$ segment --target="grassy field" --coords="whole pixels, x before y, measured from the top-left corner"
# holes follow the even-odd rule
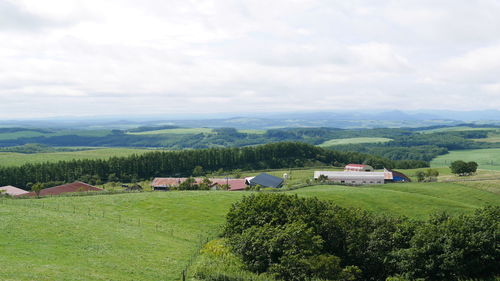
[[[63,152],[41,153],[29,154],[6,152],[0,152],[0,166],[19,166],[26,163],[34,163],[53,162],[77,159],[105,159],[116,156],[116,157],[127,156],[133,154],[139,154],[153,151],[146,149],[120,148],[101,148],[97,149],[69,152]]]
[[[457,214],[471,211],[479,207],[486,205],[500,205],[500,197],[491,193],[454,183],[406,183],[404,184],[390,184],[366,187],[357,187],[335,186],[328,185],[322,186],[314,186],[296,190],[291,192],[302,196],[315,197],[333,201],[337,204],[346,207],[357,207],[369,210],[377,213],[405,215],[412,218],[421,219],[427,218],[429,214],[440,211],[446,211],[452,214]]]
[[[476,128],[464,126],[453,126],[455,127],[436,128],[438,129],[424,130],[419,132],[424,133],[430,133],[445,132],[464,131],[485,131],[483,130],[491,131],[495,131],[499,129],[497,128]]]
[[[440,156],[431,161],[431,167],[438,167],[449,166],[453,161],[457,160],[470,161],[476,161],[479,165],[478,169],[495,170],[500,170],[500,148],[496,148],[494,149],[484,149],[464,150],[450,151],[450,153]]]
[[[385,138],[365,137],[357,137],[359,138],[354,138],[334,139],[326,141],[319,145],[324,147],[329,146],[339,145],[352,144],[373,143],[382,143],[391,141],[393,139]]]
[[[174,129],[169,129],[157,130],[141,132],[130,132],[127,134],[140,135],[149,135],[168,134],[197,134],[202,133],[209,134],[214,132],[211,128],[176,128]]]
[[[154,192],[76,197],[58,197],[20,200],[0,199],[0,280],[179,280],[181,271],[188,265],[190,260],[198,251],[200,245],[218,231],[231,204],[250,192],[200,191]],[[434,211],[447,211],[453,214],[468,213],[481,206],[491,204],[500,205],[500,196],[490,192],[453,183],[434,183],[416,184],[395,184],[364,187],[326,186],[314,186],[296,190],[287,193],[330,200],[342,206],[363,208],[380,214],[402,215],[422,220]],[[293,173],[297,177],[309,176],[309,170]]]
[[[25,131],[21,131],[9,133],[0,133],[0,140],[12,140],[20,138],[40,137],[41,136],[50,137],[54,136],[73,135],[81,136],[98,137],[102,137],[107,135],[112,132],[109,130],[62,130],[55,132],[42,133],[40,132],[27,130]]]

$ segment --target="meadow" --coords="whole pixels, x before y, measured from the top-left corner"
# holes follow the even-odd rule
[[[469,131],[495,131],[499,129],[497,128],[492,127],[490,128],[487,127],[483,128],[479,128],[463,126],[454,126],[450,127],[446,127],[434,129],[426,130],[419,131],[422,133],[426,133],[426,134],[430,133],[447,132]]]
[[[338,145],[354,144],[373,143],[383,143],[391,141],[392,139],[387,138],[367,137],[358,137],[356,138],[350,138],[334,139],[326,141],[319,145],[319,146],[326,147]]]
[[[107,159],[111,157],[119,157],[128,156],[132,154],[140,154],[153,151],[149,149],[119,148],[91,148],[93,149],[79,151],[65,152],[59,152],[37,153],[30,154],[7,152],[0,152],[0,166],[20,166],[26,163],[42,163],[49,162],[66,161],[76,159]]]
[[[431,161],[431,167],[438,167],[449,166],[452,162],[457,160],[470,161],[476,161],[479,165],[478,169],[493,170],[500,170],[500,148],[493,148],[491,149],[483,149],[461,150],[451,151],[447,154],[439,156]]]
[[[202,243],[214,238],[219,231],[231,204],[251,192],[201,191],[176,191],[172,192],[151,192],[72,197],[54,197],[18,200],[0,199],[0,280],[179,280],[181,271],[187,267],[198,253]],[[330,200],[341,206],[361,208],[384,215],[402,215],[417,219],[424,219],[434,212],[446,211],[453,214],[468,213],[481,206],[500,204],[500,197],[489,191],[454,183],[412,183],[359,187],[324,185],[312,186],[284,193]],[[310,171],[291,171],[297,177],[306,177]]]
[[[173,129],[168,129],[156,130],[140,132],[128,132],[128,134],[137,135],[150,135],[169,134],[200,134],[198,133],[210,134],[214,131],[210,128],[175,128]]]

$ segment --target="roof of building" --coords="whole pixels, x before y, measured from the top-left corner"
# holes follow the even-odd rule
[[[154,187],[163,187],[176,186],[185,181],[188,178],[154,178],[151,185]]]
[[[0,190],[4,190],[3,191],[2,193],[9,194],[7,195],[15,196],[24,194],[29,193],[29,192],[19,188],[12,186],[9,185],[7,186],[0,187]]]
[[[78,192],[97,191],[101,191],[102,189],[96,187],[82,182],[77,181],[72,183],[57,186],[44,189],[43,188],[40,192],[40,196],[59,195],[65,193]],[[34,192],[30,192],[28,193],[21,195],[23,196],[34,196],[37,194]]]
[[[214,185],[223,185],[228,184],[231,191],[236,190],[244,190],[246,187],[246,183],[245,179],[241,179],[219,178],[208,178]],[[165,187],[177,186],[188,178],[155,178],[152,183],[152,187]],[[197,184],[202,183],[204,178],[194,178]]]
[[[328,177],[330,179],[341,179],[345,180],[356,179],[386,179],[386,173],[384,172],[367,172],[361,173],[357,172],[341,171],[315,171],[314,173],[314,177],[315,179],[319,178],[320,175],[324,175]]]
[[[268,173],[262,173],[249,180],[250,185],[260,185],[265,187],[269,187],[278,188],[282,186],[284,180],[281,178],[267,174]]]
[[[349,164],[345,166],[348,167],[361,167],[359,168],[367,167],[371,167],[371,166],[363,164]]]

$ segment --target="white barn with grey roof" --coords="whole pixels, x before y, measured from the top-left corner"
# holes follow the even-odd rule
[[[386,172],[350,172],[344,171],[340,172],[336,171],[314,171],[314,179],[318,179],[322,175],[326,176],[328,181],[330,182],[342,184],[355,185],[382,184],[384,184],[387,177]]]

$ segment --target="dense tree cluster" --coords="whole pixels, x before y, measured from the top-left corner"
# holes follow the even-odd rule
[[[467,176],[473,174],[477,171],[478,165],[475,161],[465,162],[461,160],[458,160],[451,163],[450,168],[452,173],[462,176]]]
[[[473,215],[465,215],[453,217],[443,214],[434,216],[430,221],[418,222],[402,218],[381,217],[361,210],[342,208],[322,200],[279,194],[260,194],[246,197],[233,205],[227,217],[224,233],[233,252],[243,260],[247,269],[257,273],[268,273],[281,280],[310,280],[318,277],[324,280],[366,280],[383,281],[392,276],[391,280],[406,280],[451,281],[472,278],[488,278],[500,275],[500,250],[497,245],[500,239],[500,207],[490,207],[476,211]]]
[[[348,163],[365,163],[376,168],[419,168],[428,166],[428,163],[420,161],[395,161],[354,152],[341,152],[325,149],[304,143],[285,142],[239,148],[216,148],[193,150],[153,152],[125,157],[114,157],[107,160],[83,160],[63,161],[55,163],[27,164],[17,167],[0,167],[0,185],[13,185],[25,188],[30,183],[43,183],[51,181],[59,181],[70,182],[81,179],[98,182],[113,181],[134,181],[145,180],[161,176],[191,176],[194,171],[198,172],[200,168],[207,173],[222,169],[226,170],[243,169],[247,170],[258,169],[270,169],[294,167],[302,167],[311,162],[317,163],[341,165]]]

